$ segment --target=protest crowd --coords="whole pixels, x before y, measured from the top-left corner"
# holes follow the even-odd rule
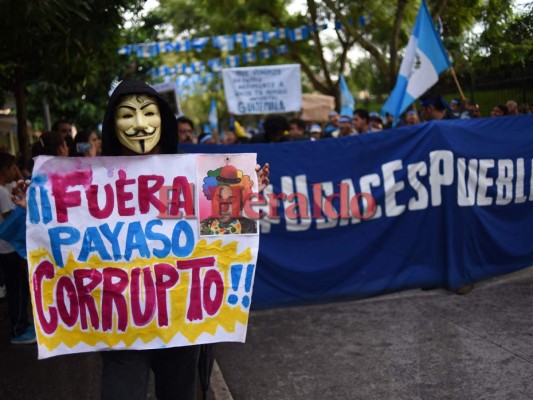
[[[480,106],[466,99],[452,99],[449,104],[439,95],[428,94],[421,98],[419,111],[412,107],[405,111],[397,122],[388,112],[383,118],[379,113],[360,108],[354,110],[353,115],[340,115],[335,109],[328,112],[328,122],[306,121],[294,116],[290,118],[281,114],[271,114],[260,120],[257,126],[243,127],[234,116],[230,116],[229,127],[220,134],[216,132],[198,132],[193,120],[181,114],[176,120],[178,135],[177,141],[181,144],[226,145],[253,143],[273,143],[297,141],[313,141],[373,133],[391,129],[393,126],[399,128],[432,120],[449,119],[466,119],[481,118]],[[9,310],[12,327],[12,343],[17,344],[35,343],[35,333],[25,311],[29,301],[29,289],[27,285],[27,270],[23,251],[19,254],[6,241],[0,241],[0,256],[3,260],[0,264],[0,299],[8,298]],[[47,155],[65,157],[93,157],[102,155],[101,135],[97,131],[83,129],[74,134],[73,126],[69,121],[59,120],[53,124],[52,130],[43,132],[31,149],[32,158],[41,155]],[[16,207],[11,198],[11,191],[15,182],[20,179],[31,176],[32,165],[20,165],[5,147],[0,154],[0,205],[4,219]],[[490,117],[511,116],[532,111],[527,105],[518,106],[516,101],[509,100],[504,104],[496,104],[490,112]],[[16,276],[12,276],[14,271],[18,272]]]
[[[426,95],[421,98],[419,112],[413,107],[404,112],[397,122],[389,114],[382,118],[378,113],[359,108],[355,109],[352,115],[340,115],[335,109],[328,112],[328,122],[306,121],[294,116],[290,117],[279,114],[269,114],[254,127],[243,127],[233,115],[230,119],[228,128],[220,135],[215,132],[204,132],[198,134],[193,120],[183,115],[176,118],[175,122],[176,142],[181,144],[224,145],[255,143],[269,143],[315,141],[367,134],[418,124],[428,121],[443,119],[467,119],[480,118],[479,106],[468,101],[452,100],[449,105],[439,95]],[[16,248],[4,241],[0,241],[0,299],[7,302],[8,315],[0,317],[9,319],[11,341],[13,345],[36,343],[36,333],[30,317],[30,293],[28,281],[28,267],[24,248]],[[102,147],[101,134],[93,130],[81,130],[74,134],[75,129],[69,121],[59,120],[53,126],[52,130],[43,132],[31,148],[32,158],[42,155],[62,157],[93,157],[102,155]],[[20,165],[7,148],[0,151],[0,204],[3,220],[16,209],[11,195],[18,180],[31,177],[33,159],[30,165]],[[516,102],[510,100],[505,104],[497,104],[490,113],[491,118],[519,114]],[[105,379],[116,379],[115,373],[104,369],[104,387],[113,388],[113,383]],[[472,290],[473,285],[467,285],[455,292],[459,294],[465,294]],[[4,222],[0,226],[0,234],[14,227],[6,227]],[[193,368],[192,364],[187,367],[188,372]],[[198,356],[195,352],[193,364]],[[220,153],[229,151],[221,148]]]
[[[178,118],[179,133],[179,142],[191,144],[226,144],[266,143],[298,141],[315,141],[320,139],[335,138],[372,133],[390,129],[394,127],[399,128],[431,120],[450,119],[472,119],[481,117],[481,111],[479,105],[467,99],[453,99],[448,103],[439,94],[428,94],[420,99],[420,110],[410,106],[395,122],[393,116],[387,113],[383,116],[377,112],[361,108],[354,109],[353,115],[340,115],[338,111],[332,110],[327,114],[328,121],[305,121],[297,116],[290,117],[274,114],[260,120],[256,126],[242,126],[234,116],[230,116],[226,129],[220,133],[211,131],[209,127],[204,131],[189,118],[182,116]],[[489,111],[484,113],[491,117],[508,116],[532,113],[531,107],[526,104],[519,106],[515,100],[509,100],[505,103],[497,104]]]

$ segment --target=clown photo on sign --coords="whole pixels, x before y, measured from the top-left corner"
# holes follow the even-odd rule
[[[250,164],[245,162],[247,157],[241,154],[224,155],[219,158],[211,156],[199,156],[197,176],[199,180],[197,186],[202,189],[198,194],[200,226],[200,235],[258,234],[257,221],[246,214],[245,205],[253,192],[257,193],[257,181],[255,171]]]

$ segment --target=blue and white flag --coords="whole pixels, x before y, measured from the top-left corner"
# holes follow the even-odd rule
[[[209,126],[212,133],[218,131],[218,118],[217,113],[216,102],[214,98],[212,98],[210,107],[209,118]]]
[[[258,37],[256,32],[249,34],[244,34],[242,38],[242,47],[246,49],[249,48],[253,48],[257,46],[258,42]]]
[[[277,51],[279,55],[287,54],[288,52],[288,46],[286,45],[281,45],[277,47]]]
[[[353,114],[355,106],[355,101],[353,97],[343,76],[341,75],[339,79],[340,92],[341,102],[341,115],[351,116]]]
[[[208,37],[204,37],[200,38],[192,39],[190,42],[191,47],[195,50],[199,52],[203,51],[203,50],[209,41],[211,39]]]
[[[274,53],[273,50],[269,48],[264,48],[266,49],[261,49],[259,54],[261,59],[268,59],[272,58]]]
[[[257,61],[257,56],[255,52],[249,52],[242,55],[242,59],[243,63],[251,63]]]
[[[422,1],[413,31],[408,44],[405,56],[402,62],[396,84],[391,94],[383,107],[383,112],[388,112],[397,119],[404,110],[436,83],[439,79],[439,74],[449,68],[451,64],[438,33],[436,31],[424,0]]]
[[[218,58],[214,58],[216,59],[211,59],[208,61],[208,65],[211,70],[214,71],[218,71],[222,70],[222,61]]]
[[[238,55],[234,55],[226,57],[226,66],[229,68],[235,68],[239,66],[240,62],[240,56]]]
[[[213,40],[213,45],[218,48],[219,48],[223,51],[230,51],[234,50],[234,40],[233,35],[218,35],[220,36],[215,36]]]

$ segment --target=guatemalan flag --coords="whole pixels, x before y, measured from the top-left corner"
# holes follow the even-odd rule
[[[341,75],[339,79],[340,92],[341,100],[341,115],[346,116],[350,116],[353,114],[355,106],[355,101],[343,76]]]
[[[408,44],[405,56],[402,62],[396,84],[391,94],[383,107],[383,112],[388,112],[397,119],[403,111],[437,82],[439,78],[439,74],[449,68],[451,64],[438,33],[436,31],[424,0],[422,1],[413,31]]]
[[[214,98],[212,98],[211,103],[209,115],[209,125],[211,129],[211,132],[215,133],[218,129],[218,118],[217,113],[216,102]]]

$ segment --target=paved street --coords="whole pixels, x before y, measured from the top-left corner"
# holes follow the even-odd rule
[[[533,398],[533,323],[533,267],[520,272],[481,283],[468,295],[460,296],[441,290],[425,291],[415,290],[363,300],[322,305],[252,312],[246,344],[217,344],[217,361],[233,400],[245,400],[410,399],[465,399],[524,400]],[[11,346],[7,330],[5,300],[0,305],[0,400],[55,399],[98,399],[100,390],[100,357],[96,354],[65,356],[37,361],[35,346]],[[229,398],[217,373],[213,378],[212,392],[208,398],[220,400]]]
[[[360,399],[371,400],[458,399],[530,400],[533,396],[533,268],[481,283],[469,295],[461,296],[441,290],[425,291],[415,290],[358,301],[315,306],[253,312],[250,320],[246,344],[219,344],[217,350],[217,360],[234,400],[293,400]]]

